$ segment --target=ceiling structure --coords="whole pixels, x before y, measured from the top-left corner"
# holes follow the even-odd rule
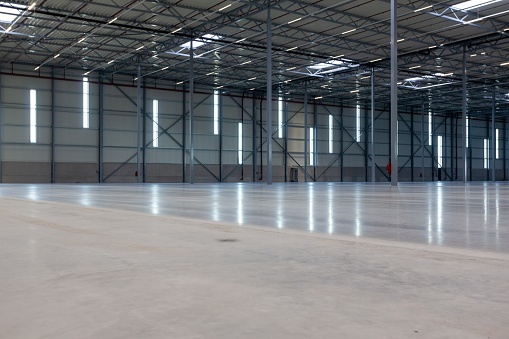
[[[189,81],[191,40],[193,47],[193,71],[195,85],[199,88],[237,93],[266,91],[267,79],[268,6],[270,6],[272,55],[272,82],[275,93],[284,97],[301,100],[306,91],[308,98],[327,103],[369,103],[371,96],[371,72],[375,80],[375,100],[378,106],[388,106],[390,101],[390,0],[271,0],[173,0],[37,0],[0,2],[0,60],[3,65],[12,63],[31,65],[35,71],[47,67],[82,70],[84,75],[96,73],[137,75],[139,65],[141,74],[148,83],[164,79],[178,85]],[[468,82],[468,112],[471,117],[490,115],[495,97],[497,117],[509,117],[509,0],[398,0],[398,101],[401,109],[421,111],[423,105],[437,114],[461,114],[463,61],[464,55]]]

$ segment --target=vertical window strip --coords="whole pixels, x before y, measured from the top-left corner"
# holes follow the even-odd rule
[[[489,141],[488,139],[484,139],[484,168],[487,169],[489,168]]]
[[[283,138],[283,102],[282,97],[279,97],[278,102],[278,138]]]
[[[439,169],[442,168],[443,158],[442,138],[442,136],[437,136],[437,153],[438,167]]]
[[[37,113],[36,90],[32,89],[30,91],[30,143],[36,143],[37,141],[37,135],[36,131],[37,121]]]
[[[430,109],[428,112],[428,143],[430,147],[432,144],[432,139],[433,133],[432,128],[432,121],[433,117],[431,111]]]
[[[219,133],[219,91],[215,90],[214,93],[213,117],[213,123],[214,135],[218,135]]]
[[[152,146],[155,147],[159,147],[158,140],[159,134],[159,130],[158,105],[158,100],[153,100],[153,127]]]
[[[359,142],[361,141],[361,127],[360,106],[358,103],[356,106],[356,141]]]
[[[469,145],[469,119],[467,116],[466,121],[466,146],[468,149]]]
[[[89,86],[88,77],[84,77],[83,80],[83,128],[89,128],[89,119],[90,121],[89,114]]]
[[[242,123],[238,123],[238,164],[243,164],[243,125]]]
[[[333,116],[331,115],[329,115],[329,153],[333,153]]]
[[[499,159],[500,155],[500,146],[499,133],[499,129],[496,129],[496,159]]]
[[[311,127],[309,129],[310,140],[309,145],[309,165],[313,166],[315,164],[315,160],[314,155],[315,157],[314,146],[314,139],[315,141],[314,129],[315,128]]]

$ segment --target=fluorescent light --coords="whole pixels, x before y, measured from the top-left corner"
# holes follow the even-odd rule
[[[333,58],[339,58],[344,57],[344,53],[343,55],[339,55]]]
[[[433,5],[428,5],[430,6],[426,6],[422,8],[415,10],[414,11],[414,12],[418,12],[423,10],[428,9],[433,7]]]
[[[286,50],[286,51],[290,51],[298,48],[298,46],[294,47],[293,47]]]
[[[108,24],[110,24],[117,20],[118,19],[116,16],[115,18],[109,21]]]
[[[38,70],[41,66],[37,66],[34,70]]]
[[[179,82],[175,83],[178,85],[183,84],[183,81],[181,81]]]
[[[239,43],[244,41],[248,38],[244,38],[242,39],[238,40],[234,43]]]
[[[471,54],[470,57],[474,57],[478,55],[476,54]]]
[[[210,72],[205,75],[207,76],[213,75],[216,73],[214,72]]]
[[[378,58],[378,59],[371,60],[370,62],[376,62],[382,60],[382,58]]]
[[[230,5],[227,5],[219,9],[218,11],[223,11],[223,10],[232,6],[232,4],[228,4]]]
[[[290,68],[289,68],[285,71],[290,71],[295,69],[298,67],[292,67]]]
[[[116,60],[112,60],[107,63],[108,64],[110,64],[114,62]]]
[[[404,37],[403,39],[401,39],[397,40],[398,43],[401,42],[405,41]]]
[[[346,31],[340,34],[347,34],[355,31],[358,29],[352,29],[347,31]]]
[[[256,77],[251,77],[253,78],[248,79],[248,81],[252,81],[256,79]]]
[[[501,64],[499,65],[502,66],[509,65],[509,62],[506,62]]]
[[[175,30],[170,33],[173,34],[177,32],[178,32],[184,28],[179,28]]]
[[[419,68],[422,66],[420,65],[416,65],[418,66],[413,66],[408,69],[414,69]]]
[[[160,70],[165,70],[169,68],[169,66],[165,66],[167,67],[164,67]]]
[[[459,10],[470,10],[481,7],[501,1],[502,0],[471,0],[463,2],[462,2],[456,5],[451,6],[451,8]]]
[[[243,65],[248,64],[252,62],[253,61],[247,61],[243,63],[240,64]]]
[[[357,93],[360,91],[358,90],[354,90],[350,91],[350,93]]]
[[[79,43],[83,42],[86,38],[84,37],[77,42]]]
[[[435,44],[434,46],[430,46],[429,49],[432,49],[437,47]]]
[[[324,98],[321,96],[313,98],[316,100]]]
[[[58,58],[60,55],[61,54],[58,54],[54,56],[54,59]]]
[[[143,45],[139,47],[135,50],[137,51],[143,48],[145,46],[143,46]]]
[[[288,22],[287,24],[291,24],[298,21],[302,19],[303,18],[299,18]]]

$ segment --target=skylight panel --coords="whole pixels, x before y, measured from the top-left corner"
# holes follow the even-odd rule
[[[222,38],[221,37],[216,35],[210,34],[205,34],[204,36],[193,41],[193,49],[198,48],[201,46],[202,46],[209,42],[208,41],[203,39],[213,39],[217,40]],[[187,43],[181,45],[181,47],[189,49],[191,48],[191,42],[187,42]]]
[[[488,5],[501,1],[502,0],[470,0],[468,1],[462,2],[456,5],[450,6],[454,9],[461,10],[470,10],[474,9]]]
[[[0,2],[0,6],[1,5],[6,7],[0,7],[0,22],[9,23],[9,24],[13,22],[16,18],[19,15],[28,7],[24,5],[13,4],[4,2]]]

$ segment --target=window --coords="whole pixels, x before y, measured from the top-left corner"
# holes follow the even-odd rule
[[[153,127],[152,146],[155,147],[159,147],[158,142],[159,132],[159,128],[158,109],[158,100],[153,100]]]
[[[431,109],[429,109],[428,114],[428,143],[430,147],[432,144],[432,138],[433,134],[432,127],[432,121],[433,117],[432,116]]]
[[[278,102],[278,138],[283,138],[283,102],[282,97],[279,97]]]
[[[487,169],[489,168],[489,141],[488,139],[484,139],[484,168]]]
[[[84,77],[83,80],[83,128],[89,128],[89,86],[88,77]]]
[[[500,144],[499,133],[499,129],[496,129],[496,159],[499,159],[500,155]]]
[[[442,168],[443,158],[442,138],[442,136],[437,136],[437,155],[438,167],[439,169]]]
[[[329,153],[333,153],[333,116],[331,115],[329,115]]]
[[[36,126],[37,126],[36,119],[36,111],[37,107],[36,96],[36,90],[32,89],[30,91],[30,143],[36,143],[37,141]]]
[[[311,127],[309,129],[310,136],[309,151],[309,161],[310,159],[309,165],[313,165],[312,166],[315,164],[315,160],[314,155],[315,157],[314,144],[315,137],[314,133],[314,129],[315,128]]]
[[[243,127],[242,123],[238,123],[238,164],[243,164]]]
[[[361,141],[361,124],[360,119],[361,121],[360,112],[360,106],[358,103],[356,106],[356,141],[359,142]]]
[[[213,119],[214,119],[213,123],[214,135],[218,135],[219,133],[219,91],[215,90],[214,93],[214,115]]]
[[[466,123],[466,146],[468,149],[469,145],[469,119],[467,116]]]

